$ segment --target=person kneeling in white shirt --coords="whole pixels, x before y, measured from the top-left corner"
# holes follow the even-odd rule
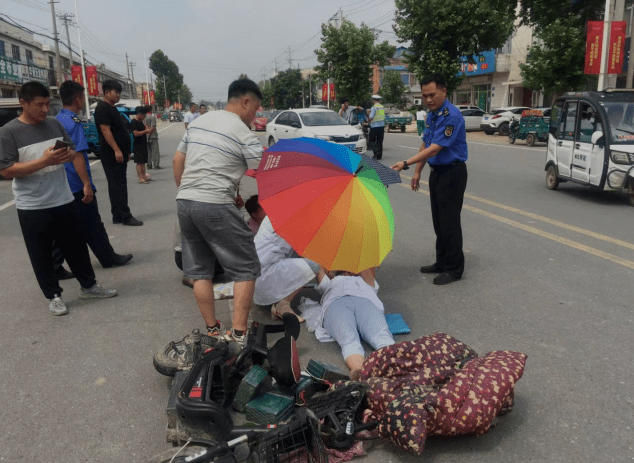
[[[364,360],[364,350],[361,343],[361,337],[376,350],[395,343],[389,329],[384,314],[384,306],[377,296],[379,286],[375,279],[375,268],[365,270],[358,274],[347,272],[331,273],[322,268],[316,278],[319,283],[316,289],[321,296],[321,326],[341,347],[343,356],[347,365],[351,369],[350,377],[353,381],[358,379]]]

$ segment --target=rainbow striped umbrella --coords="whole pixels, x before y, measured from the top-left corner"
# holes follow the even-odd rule
[[[343,146],[317,139],[301,138],[281,140],[265,151],[256,175],[260,203],[268,215],[277,234],[284,238],[298,254],[314,261],[331,270],[343,270],[356,273],[380,264],[392,248],[394,232],[394,218],[387,191],[377,174],[365,161],[363,157]]]

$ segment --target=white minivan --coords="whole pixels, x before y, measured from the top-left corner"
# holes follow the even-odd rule
[[[609,90],[601,92],[569,92],[557,99],[552,107],[545,168],[547,189],[555,190],[561,182],[573,182],[589,186],[599,190],[612,190],[627,191],[630,204],[634,206],[634,90]]]

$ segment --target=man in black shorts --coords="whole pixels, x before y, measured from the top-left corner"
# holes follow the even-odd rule
[[[136,165],[136,169],[139,179],[139,183],[143,184],[147,184],[151,177],[150,175],[146,174],[146,165],[148,161],[148,146],[147,135],[153,132],[153,127],[146,127],[143,121],[146,117],[147,111],[145,106],[138,106],[136,109],[136,116],[131,122],[131,127],[134,138],[134,161]]]
[[[113,223],[134,226],[142,226],[143,222],[134,218],[131,213],[128,204],[127,177],[126,171],[130,153],[131,142],[128,128],[126,126],[127,122],[115,106],[120,99],[122,88],[121,84],[114,80],[105,80],[103,84],[104,100],[97,104],[94,117],[99,137],[101,162],[106,176],[113,219]]]

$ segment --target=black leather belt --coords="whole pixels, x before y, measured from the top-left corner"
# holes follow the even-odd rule
[[[431,165],[430,163],[430,168],[432,172],[435,171],[441,171],[446,170],[450,168],[464,163],[464,161],[455,161],[455,162],[447,164],[437,165]]]

